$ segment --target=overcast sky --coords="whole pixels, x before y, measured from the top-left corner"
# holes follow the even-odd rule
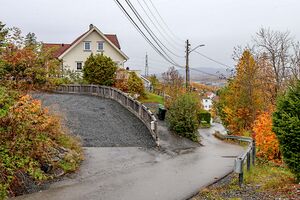
[[[269,27],[274,30],[284,31],[289,30],[291,34],[296,40],[300,40],[300,0],[295,0],[174,0],[152,0],[165,21],[176,36],[176,40],[169,32],[168,42],[156,32],[163,43],[174,53],[184,57],[184,41],[189,38],[192,48],[200,44],[206,44],[199,49],[200,52],[221,62],[233,67],[234,63],[231,57],[234,47],[238,45],[244,45],[251,42],[251,38],[257,31],[261,27]],[[49,42],[70,43],[77,37],[88,29],[88,25],[91,23],[98,27],[103,33],[113,33],[117,34],[123,51],[131,58],[126,64],[132,69],[139,69],[144,70],[144,58],[147,51],[149,58],[149,73],[166,71],[170,65],[159,56],[141,36],[127,19],[113,0],[1,0],[0,20],[2,21],[9,27],[15,26],[20,28],[25,34],[29,32],[34,32],[40,41]],[[192,52],[190,59],[192,67],[201,69],[223,67]],[[139,5],[137,0],[131,0],[140,13],[154,31],[156,31],[155,27],[149,21]],[[173,57],[179,63],[184,65],[184,58]],[[139,0],[141,4],[144,0]],[[150,5],[149,0],[145,0]]]

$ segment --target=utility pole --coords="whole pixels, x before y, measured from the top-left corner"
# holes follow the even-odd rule
[[[148,56],[146,51],[145,62],[145,76],[146,78],[149,74],[149,70],[148,61]]]
[[[186,43],[186,89],[188,89],[190,84],[190,74],[189,65],[189,61],[190,45],[189,40],[187,40]]]
[[[189,90],[190,84],[190,75],[189,60],[189,54],[198,48],[201,47],[206,46],[203,44],[199,45],[192,49],[190,49],[191,43],[190,45],[189,40],[187,40],[186,43],[186,89]]]

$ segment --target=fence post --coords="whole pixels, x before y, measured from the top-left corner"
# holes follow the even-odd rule
[[[235,162],[234,171],[239,174],[239,186],[241,187],[243,183],[243,161],[241,157],[239,157],[235,159]]]
[[[252,165],[254,166],[255,165],[256,151],[256,144],[254,139],[252,142]]]
[[[241,173],[239,173],[239,187],[241,187],[243,183],[243,169]]]
[[[250,169],[250,156],[251,156],[250,152],[247,152],[247,171],[251,170]]]
[[[138,114],[141,118],[142,114],[142,104],[138,103],[139,108],[138,113]]]

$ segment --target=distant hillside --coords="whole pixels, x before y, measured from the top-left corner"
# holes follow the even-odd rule
[[[198,71],[190,69],[191,80],[197,82],[224,82],[224,80],[220,80],[219,76],[223,75],[227,76],[228,74],[228,73],[225,68],[214,68],[204,67],[202,68],[197,68],[197,70]],[[185,69],[177,69],[181,75],[185,77]],[[161,73],[157,73],[159,74],[156,74],[158,78],[161,78]]]

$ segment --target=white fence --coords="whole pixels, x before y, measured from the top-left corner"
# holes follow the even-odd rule
[[[150,131],[151,134],[157,145],[158,147],[159,145],[159,139],[157,129],[157,121],[153,113],[146,107],[143,104],[129,96],[125,93],[115,88],[105,86],[91,85],[61,85],[57,87],[56,87],[54,91],[60,93],[65,93],[84,94],[89,95],[98,96],[115,100],[134,114],[143,122]]]

